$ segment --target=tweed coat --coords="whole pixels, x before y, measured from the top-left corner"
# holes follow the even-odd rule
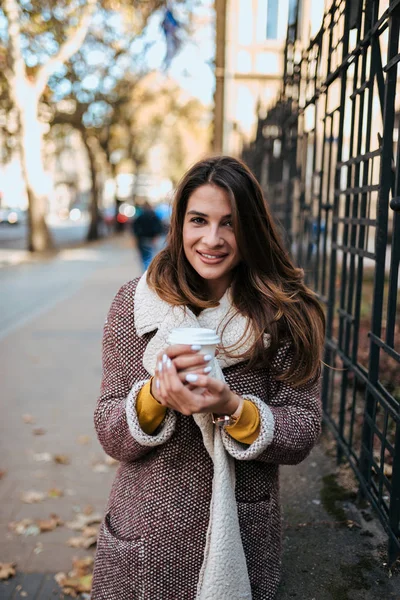
[[[213,467],[211,459],[204,446],[200,430],[191,416],[174,413],[173,428],[167,435],[155,433],[158,445],[150,446],[140,443],[132,435],[127,422],[126,402],[131,390],[151,377],[142,364],[143,354],[152,333],[139,338],[134,323],[134,296],[138,278],[122,286],[112,304],[104,327],[103,348],[103,377],[94,419],[97,433],[105,452],[120,462],[109,498],[97,545],[91,600],[194,600],[204,552],[212,489]],[[252,460],[251,447],[234,442],[244,450],[235,454],[236,482],[236,496],[241,536],[254,600],[273,600],[279,583],[281,558],[281,523],[279,493],[279,464],[297,464],[307,456],[320,434],[321,410],[318,381],[295,389],[273,377],[270,369],[259,369],[244,373],[244,362],[223,369],[226,382],[239,395],[252,395],[268,405],[274,419],[274,429],[267,447]],[[281,346],[270,368],[285,369],[291,362],[290,347]],[[168,410],[164,421],[171,423],[171,416]]]

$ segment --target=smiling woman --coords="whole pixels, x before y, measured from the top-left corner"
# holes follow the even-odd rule
[[[302,281],[303,274],[292,263],[279,238],[261,190],[251,171],[239,160],[225,156],[209,158],[194,165],[182,179],[175,196],[170,230],[166,246],[153,260],[146,274],[122,287],[112,305],[104,328],[102,388],[95,415],[96,430],[106,452],[122,462],[113,486],[97,546],[92,595],[92,600],[109,600],[149,598],[273,600],[280,579],[280,542],[279,464],[296,464],[306,457],[319,436],[321,412],[319,392],[320,356],[323,344],[324,315],[315,297]],[[221,339],[216,360],[212,344]]]

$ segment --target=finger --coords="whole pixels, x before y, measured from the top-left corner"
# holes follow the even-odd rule
[[[193,386],[198,387],[205,387],[212,394],[219,394],[223,391],[225,386],[224,382],[214,378],[204,375],[193,373],[187,373],[185,376],[185,380]]]
[[[184,354],[179,356],[174,359],[174,365],[178,371],[183,370],[192,370],[192,368],[197,367],[206,366],[210,364],[213,358],[212,354],[201,354],[197,353],[193,355]]]
[[[157,385],[157,390],[159,394],[161,403],[166,406],[167,395],[166,386],[165,387],[164,368],[164,364],[162,360],[162,359],[158,361],[156,369],[157,376],[157,380],[159,383],[158,387]]]
[[[199,375],[207,375],[211,372],[212,368],[211,366],[206,366],[208,367],[203,367],[191,368],[189,372],[189,373]],[[187,373],[188,375],[188,371],[178,371],[178,376],[181,382],[187,385],[188,385],[186,378]]]
[[[173,362],[169,357],[164,365],[163,363],[163,372],[166,389],[168,394],[173,395],[179,393],[182,387],[182,383],[179,378]]]
[[[193,345],[175,344],[177,345],[172,345],[166,348],[164,352],[169,358],[173,359],[183,354],[194,354],[198,353],[201,348],[201,345]]]

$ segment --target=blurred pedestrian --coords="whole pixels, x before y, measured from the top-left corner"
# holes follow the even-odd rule
[[[159,237],[163,232],[163,225],[162,221],[157,215],[148,202],[143,204],[141,213],[132,221],[132,232],[136,238],[138,247],[145,271],[147,269],[156,252],[157,248],[156,244]]]
[[[279,464],[297,464],[307,456],[320,434],[321,407],[319,393],[320,358],[324,339],[324,314],[314,294],[303,284],[303,272],[294,266],[282,243],[256,179],[243,163],[231,157],[214,157],[195,164],[184,177],[176,192],[167,246],[154,258],[147,273],[123,286],[112,303],[104,329],[102,389],[95,413],[95,427],[104,450],[121,463],[115,479],[98,540],[91,600],[135,599],[228,600],[273,600],[280,578],[281,548],[281,523],[279,493]],[[221,339],[217,358],[199,353],[201,347],[193,343],[172,345],[167,341],[173,328],[199,328],[217,329]]]

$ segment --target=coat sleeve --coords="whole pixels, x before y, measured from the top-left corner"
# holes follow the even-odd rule
[[[122,287],[112,305],[104,327],[103,342],[103,370],[100,394],[94,414],[94,422],[99,441],[107,454],[120,461],[135,461],[147,454],[153,447],[165,443],[172,435],[175,429],[176,417],[174,411],[168,411],[162,423],[153,435],[146,434],[140,427],[136,411],[136,399],[141,389],[149,380],[149,375],[141,364],[139,344],[143,342],[137,338],[132,320],[127,327],[125,320],[118,317],[116,307],[122,305],[121,298],[125,292]],[[129,345],[134,350],[132,358],[137,364],[133,369],[125,367],[126,355],[129,350]]]
[[[320,398],[320,387],[319,380],[314,380],[296,388],[285,382],[279,381],[271,375],[268,379],[267,392],[269,401],[267,405],[258,397],[250,395],[243,396],[255,403],[260,413],[260,432],[258,437],[251,445],[246,446],[232,439],[227,433],[223,431],[223,440],[226,450],[235,458],[239,460],[255,460],[265,462],[281,464],[296,464],[302,461],[309,453],[320,435],[322,410]],[[272,365],[274,372],[287,369],[292,361],[292,354],[289,344],[285,344],[277,353]]]

